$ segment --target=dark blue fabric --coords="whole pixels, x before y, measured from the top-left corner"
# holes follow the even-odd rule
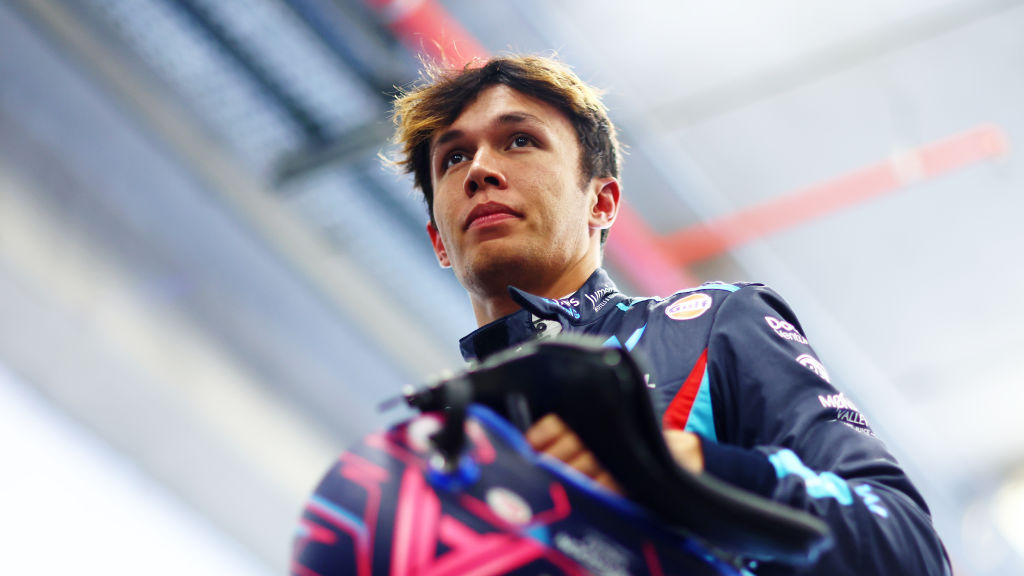
[[[684,290],[666,298],[631,298],[620,293],[605,272],[598,268],[579,291],[557,301],[531,295],[511,287],[509,292],[524,309],[476,330],[459,342],[465,359],[481,358],[552,331],[555,324],[564,332],[590,334],[627,347],[651,370],[647,377],[651,398],[660,419],[666,414],[690,373],[700,370],[699,358],[707,352],[701,388],[684,428],[703,431],[703,448],[709,474],[822,518],[831,527],[837,544],[810,573],[836,575],[949,575],[949,564],[924,500],[854,404],[831,384],[831,376],[812,348],[795,314],[778,294],[761,284],[709,284]],[[757,574],[786,573],[769,564],[761,564]]]
[[[718,478],[767,498],[771,498],[778,483],[776,473],[766,454],[755,450],[749,450],[726,444],[710,442],[702,439],[702,448],[705,471]]]

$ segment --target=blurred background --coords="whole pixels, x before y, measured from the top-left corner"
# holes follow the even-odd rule
[[[856,401],[925,494],[960,575],[1020,574],[1024,553],[1024,392],[1024,297],[1020,297],[1024,168],[1018,149],[1024,135],[1024,2],[1016,0],[678,2],[401,0],[0,0],[0,550],[0,573],[107,573],[270,575],[287,572],[291,534],[305,498],[338,453],[355,438],[404,414],[376,412],[380,402],[444,369],[460,367],[456,339],[475,328],[468,300],[449,272],[437,267],[424,232],[425,212],[408,179],[382,167],[379,155],[389,153],[388,98],[417,77],[419,52],[458,61],[506,51],[557,53],[585,79],[607,90],[606,101],[629,149],[624,172],[625,213],[611,235],[606,265],[625,292],[661,294],[710,279],[764,281],[787,297],[836,383]],[[648,255],[640,265],[626,251]]]

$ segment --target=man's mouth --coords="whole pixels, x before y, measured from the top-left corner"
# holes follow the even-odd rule
[[[474,226],[481,226],[501,221],[510,218],[517,218],[523,215],[502,204],[494,202],[488,202],[476,206],[470,213],[466,219],[464,226],[464,231]]]

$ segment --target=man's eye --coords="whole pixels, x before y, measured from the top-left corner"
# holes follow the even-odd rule
[[[527,146],[533,144],[533,139],[526,135],[518,135],[514,137],[511,146],[513,148],[517,148]]]
[[[458,163],[462,162],[466,160],[466,155],[462,152],[453,152],[446,156],[442,163],[442,169],[445,170]]]

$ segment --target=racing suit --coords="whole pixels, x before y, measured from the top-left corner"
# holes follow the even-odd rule
[[[508,288],[522,309],[476,330],[459,342],[464,359],[480,359],[530,339],[567,331],[604,337],[606,345],[622,347],[635,353],[648,368],[647,383],[653,404],[664,429],[684,429],[700,435],[706,473],[823,519],[832,530],[836,545],[807,573],[835,575],[942,575],[951,573],[945,551],[933,527],[925,501],[852,402],[830,384],[830,376],[811,348],[795,315],[777,294],[761,284],[708,283],[664,298],[630,298],[619,292],[604,270],[598,268],[578,292],[556,301]],[[791,573],[779,566],[763,564],[753,569],[758,574]]]

